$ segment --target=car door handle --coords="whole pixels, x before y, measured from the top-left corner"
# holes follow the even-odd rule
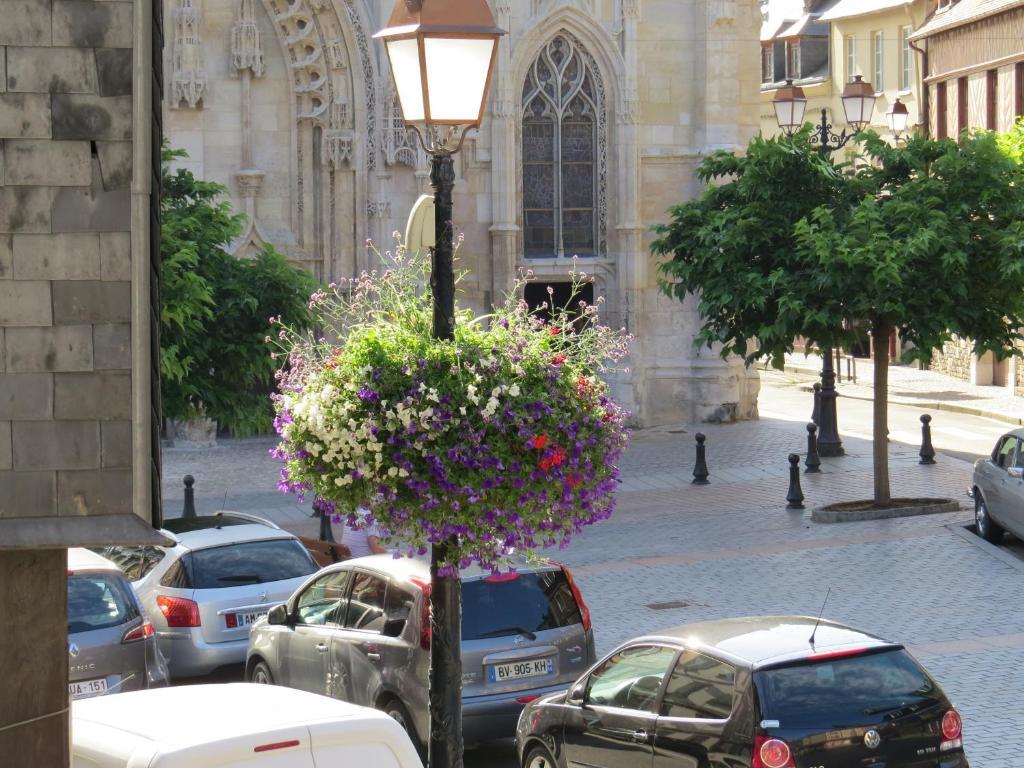
[[[326,653],[328,650],[328,645],[324,644],[325,643],[320,643],[315,646],[317,651],[321,653]]]
[[[367,652],[366,656],[368,660],[376,662],[381,660],[381,654],[374,652]]]
[[[637,743],[646,744],[648,741],[649,736],[647,731],[641,729],[633,732],[632,736],[632,740]]]

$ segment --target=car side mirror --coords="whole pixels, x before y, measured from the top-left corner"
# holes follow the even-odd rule
[[[385,637],[396,638],[400,637],[405,628],[406,622],[406,618],[392,618],[385,621],[382,631],[382,633]]]
[[[586,692],[586,683],[581,681],[571,688],[567,699],[567,703],[572,705],[583,706]]]
[[[273,625],[284,625],[288,624],[288,617],[289,619],[288,609],[286,604],[280,604],[273,607],[268,611],[267,618],[268,624]]]
[[[1020,467],[1011,467],[1007,469],[1007,471],[1009,477],[1020,479],[1024,479],[1024,468]]]

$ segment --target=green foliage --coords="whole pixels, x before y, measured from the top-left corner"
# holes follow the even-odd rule
[[[767,357],[778,367],[798,336],[823,346],[850,346],[872,327],[894,328],[916,347],[909,355],[925,359],[953,335],[974,339],[976,347],[1007,355],[1024,322],[1024,123],[1005,137],[979,132],[960,141],[913,138],[904,146],[892,147],[870,132],[863,137],[864,157],[852,167],[837,166],[809,143],[806,130],[790,138],[754,139],[743,158],[717,152],[705,160],[699,172],[704,181],[718,181],[695,200],[672,209],[672,222],[659,228],[654,252],[670,258],[660,266],[663,290],[681,299],[697,292],[702,324],[698,343],[720,346],[722,354],[740,354],[749,361]]]
[[[220,199],[225,190],[220,184],[196,179],[187,169],[170,172],[169,162],[185,156],[184,151],[165,148],[163,154],[161,301],[161,381],[164,416],[183,420],[204,414],[235,434],[246,435],[270,430],[273,416],[269,397],[278,363],[271,358],[265,341],[271,316],[280,316],[296,327],[308,327],[311,321],[307,301],[318,285],[307,273],[289,265],[283,256],[269,245],[254,259],[237,259],[224,249],[241,234],[244,216],[232,212],[229,203]]]

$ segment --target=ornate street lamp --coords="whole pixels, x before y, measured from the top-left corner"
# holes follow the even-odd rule
[[[483,118],[499,40],[506,32],[497,26],[486,0],[396,0],[387,28],[374,35],[384,41],[406,127],[413,128],[431,159],[431,182],[435,195],[435,221],[436,243],[432,250],[433,335],[439,339],[454,340],[453,193],[455,178],[453,155],[460,150],[469,130],[479,126]],[[446,560],[446,544],[432,546],[430,607],[432,635],[429,680],[430,733],[427,758],[430,768],[461,768],[463,762],[461,631],[461,585],[458,576],[439,575],[439,565]]]
[[[888,126],[897,141],[901,139],[902,136],[906,131],[909,119],[909,112],[907,107],[898,97],[890,108],[886,115]]]
[[[875,94],[873,86],[858,75],[843,88],[842,101],[846,119],[853,130],[849,134],[844,128],[838,135],[833,131],[825,108],[821,109],[820,121],[810,139],[823,153],[836,151],[845,146],[852,137],[870,123],[875,104]],[[832,348],[826,348],[822,350],[823,361],[818,411],[819,421],[818,452],[820,456],[831,457],[843,455],[844,451],[838,431],[836,405],[835,374]],[[779,128],[789,136],[801,125],[802,117],[806,108],[806,98],[801,88],[787,79],[785,86],[777,90],[773,103]]]

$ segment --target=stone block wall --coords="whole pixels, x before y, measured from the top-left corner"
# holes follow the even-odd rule
[[[149,367],[148,347],[134,360],[132,351],[133,233],[148,226],[148,193],[141,209],[133,199],[132,176],[136,159],[135,122],[146,113],[146,94],[134,94],[133,69],[135,3],[123,0],[2,0],[0,14],[0,548],[33,543],[12,527],[12,521],[138,513],[149,523],[148,510],[133,509],[133,363]],[[47,542],[60,541],[59,524],[50,527]],[[136,248],[149,249],[144,238]],[[149,82],[148,72],[137,82]]]
[[[942,349],[935,352],[930,365],[930,369],[966,381],[971,381],[971,367],[975,358],[972,343],[968,340],[956,338],[945,343]]]

